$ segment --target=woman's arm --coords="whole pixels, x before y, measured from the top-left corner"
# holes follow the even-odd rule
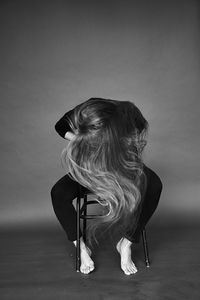
[[[73,110],[68,111],[70,112],[65,113],[63,117],[57,121],[57,123],[55,125],[55,129],[56,131],[61,137],[66,138],[65,136],[67,132],[72,132],[72,127],[71,129],[70,122],[71,118],[70,118],[73,114]]]
[[[75,110],[79,109],[80,108],[82,104],[79,104],[73,109],[64,114],[64,115],[55,125],[55,129],[58,134],[62,137],[68,140],[71,140],[74,136],[74,132],[76,129],[75,123],[74,120],[74,116]]]

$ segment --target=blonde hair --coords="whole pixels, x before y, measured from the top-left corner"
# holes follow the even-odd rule
[[[96,199],[105,209],[106,213],[102,217],[97,219],[90,228],[88,238],[91,243],[92,237],[96,240],[95,234],[98,227],[102,224],[106,224],[107,228],[116,223],[125,230],[130,224],[130,218],[134,212],[136,221],[138,208],[146,187],[146,178],[143,171],[142,154],[143,149],[146,144],[146,136],[148,124],[137,107],[131,102],[97,98],[91,98],[75,109],[72,122],[73,126],[73,130],[76,136],[68,145],[62,155],[63,162],[67,165],[72,178],[88,189],[96,195]]]

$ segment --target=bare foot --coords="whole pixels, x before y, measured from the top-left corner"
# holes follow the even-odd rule
[[[132,260],[131,255],[131,244],[132,244],[129,240],[125,238],[121,238],[121,240],[117,243],[116,248],[119,253],[121,257],[121,268],[124,272],[126,275],[130,275],[136,273],[137,271],[137,269],[135,265]]]
[[[91,255],[92,253],[90,249],[86,246],[82,238],[80,240],[80,254],[81,262],[80,271],[85,274],[88,274],[94,270],[94,263],[92,259],[91,260]],[[74,243],[76,247],[76,241],[72,242]]]

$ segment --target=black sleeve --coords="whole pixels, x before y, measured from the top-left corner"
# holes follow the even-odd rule
[[[75,111],[77,112],[82,107],[82,103],[78,105],[73,109],[64,114],[64,116],[59,120],[58,121],[55,125],[55,129],[58,134],[62,137],[65,138],[65,136],[66,132],[71,131],[69,132],[74,132],[76,129],[74,117],[75,113]]]
[[[72,125],[72,123],[71,123],[73,119],[74,109],[71,110],[64,114],[64,116],[59,120],[58,121],[55,125],[55,129],[58,134],[62,137],[65,138],[66,131],[67,132],[69,131],[73,132]]]

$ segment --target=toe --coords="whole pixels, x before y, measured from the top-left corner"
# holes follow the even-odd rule
[[[131,270],[132,274],[134,274],[138,272],[133,268],[131,268]]]
[[[87,274],[87,266],[83,265],[82,265],[80,270],[81,270],[82,273]]]
[[[132,274],[134,273],[133,268],[132,270],[131,265],[129,265],[128,268],[127,268],[129,273]]]
[[[128,265],[121,265],[121,269],[123,270],[126,275],[130,275],[130,272],[127,266]]]
[[[94,265],[92,265],[89,267],[90,271],[90,272],[94,270]]]
[[[87,274],[88,274],[94,270],[94,264],[93,266],[89,266],[83,265],[80,269],[82,273]]]
[[[83,273],[88,274],[90,271],[89,267],[86,267],[84,271],[86,271]]]
[[[131,275],[131,272],[130,271],[126,269],[125,271],[124,269],[124,273],[127,275]]]
[[[131,268],[131,273],[134,274],[137,272],[134,268]]]
[[[131,264],[131,268],[132,272],[136,273],[137,271],[137,269],[134,264]]]
[[[136,273],[138,271],[136,266],[133,264],[133,267]]]

